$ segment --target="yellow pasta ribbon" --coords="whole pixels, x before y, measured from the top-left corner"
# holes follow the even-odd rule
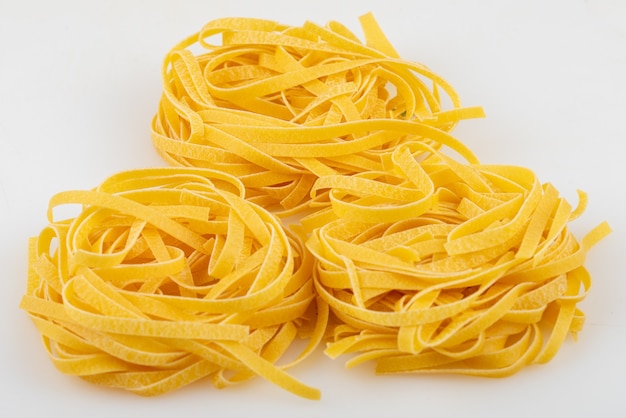
[[[311,234],[307,245],[316,258],[314,276],[317,292],[329,305],[335,317],[329,331],[331,337],[325,352],[332,358],[345,354],[354,354],[347,364],[351,367],[375,359],[378,373],[416,372],[465,374],[496,377],[508,376],[533,363],[545,363],[555,355],[568,333],[576,334],[583,327],[584,315],[577,306],[591,287],[591,279],[583,264],[588,250],[610,231],[609,225],[603,222],[578,242],[567,228],[568,222],[583,212],[586,196],[581,192],[581,206],[573,210],[550,183],[541,184],[531,171],[522,167],[463,164],[424,144],[416,143],[397,146],[387,163],[388,172],[365,172],[353,177],[321,176],[312,189],[314,194],[323,189],[330,189],[332,206],[302,221]]]
[[[316,178],[327,175],[349,175],[382,168],[383,160],[398,144],[424,141],[435,147],[449,147],[471,161],[476,159],[468,148],[449,134],[459,120],[484,116],[480,107],[462,107],[458,94],[446,81],[422,64],[401,59],[370,13],[361,17],[361,24],[366,40],[365,44],[339,22],[330,22],[323,27],[309,21],[299,27],[253,18],[224,18],[209,22],[197,33],[180,42],[167,55],[163,64],[163,94],[151,127],[154,145],[167,162],[173,165],[215,168],[236,175],[246,187],[247,198],[286,217],[306,209],[311,200],[310,192]],[[211,43],[219,34],[223,41],[218,45]],[[190,47],[201,48],[195,55]],[[327,203],[324,195],[317,199]],[[451,108],[443,108],[449,101]]]
[[[221,387],[259,375],[285,389],[305,398],[319,399],[319,391],[300,382],[284,371],[302,360],[319,344],[326,326],[327,310],[325,302],[316,299],[311,278],[312,259],[298,235],[284,228],[275,216],[255,204],[243,199],[245,188],[237,178],[221,172],[199,168],[162,168],[126,171],[110,177],[94,190],[61,192],[50,199],[49,225],[30,241],[28,289],[21,303],[41,333],[44,344],[55,366],[62,372],[79,376],[91,382],[126,389],[142,395],[156,395],[173,390],[210,375],[215,385]],[[310,343],[296,360],[280,366],[276,364],[297,336],[309,338]],[[76,216],[61,220],[55,218],[56,207],[76,203],[82,207]]]

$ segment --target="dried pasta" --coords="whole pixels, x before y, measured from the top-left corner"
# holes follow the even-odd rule
[[[472,151],[450,133],[460,120],[484,116],[481,107],[462,107],[458,94],[445,80],[421,64],[401,59],[370,13],[361,17],[364,43],[338,21],[323,27],[307,21],[301,28],[253,18],[217,18],[170,50],[162,64],[163,92],[152,126],[153,145],[172,167],[131,170],[112,175],[93,190],[60,192],[51,198],[48,213],[49,225],[29,241],[29,272],[26,294],[20,302],[39,330],[50,358],[59,371],[96,383],[150,396],[168,392],[207,377],[220,388],[259,376],[299,396],[318,400],[321,393],[285,372],[303,360],[324,340],[327,356],[352,355],[348,367],[375,360],[378,373],[454,373],[498,377],[512,374],[529,364],[550,361],[568,334],[580,332],[585,318],[578,305],[592,284],[584,263],[587,251],[611,230],[604,222],[578,242],[567,225],[585,210],[586,194],[579,192],[579,207],[573,208],[550,183],[541,184],[532,171],[521,167],[481,164]],[[298,336],[310,340],[297,358],[285,361],[286,353]],[[58,206],[81,205],[77,215],[62,220],[55,216]]]
[[[111,176],[94,190],[61,192],[50,199],[49,224],[30,244],[29,279],[26,293],[21,303],[41,333],[45,347],[56,368],[94,383],[121,388],[146,396],[165,393],[210,375],[216,387],[223,387],[258,375],[300,396],[319,399],[319,391],[300,382],[285,372],[285,368],[295,365],[307,356],[319,342],[325,329],[326,306],[324,302],[316,303],[310,273],[312,261],[299,236],[283,228],[275,217],[260,207],[243,199],[245,189],[239,180],[225,173],[199,168],[160,168],[127,171]],[[282,365],[276,365],[299,334],[311,341],[298,358]],[[81,204],[80,213],[67,219],[56,219],[54,215],[58,205]]]
[[[400,143],[419,141],[451,148],[469,160],[476,160],[471,151],[448,133],[460,119],[484,116],[480,107],[462,107],[458,94],[445,80],[421,64],[401,59],[370,14],[360,17],[366,43],[362,42],[344,26],[337,22],[330,22],[325,27],[309,22],[299,27],[253,18],[227,18],[211,21],[198,32],[176,45],[167,55],[163,65],[163,91],[158,110],[152,124],[153,144],[170,165],[206,167],[222,170],[238,176],[246,186],[247,198],[285,216],[304,210],[310,202],[310,190],[317,177],[332,174],[345,175],[380,169],[383,156]],[[222,44],[211,44],[212,39],[220,35]]]
[[[592,280],[583,265],[587,250],[611,230],[606,223],[601,223],[578,243],[566,225],[584,210],[586,198],[581,192],[580,206],[575,209],[548,183],[542,185],[531,171],[522,167],[462,164],[422,144],[401,145],[395,150],[386,173],[363,173],[356,178],[322,177],[314,188],[331,188],[333,200],[332,216],[317,215],[310,221],[311,237],[307,243],[317,260],[314,275],[317,292],[330,306],[336,318],[326,352],[332,359],[344,354],[354,355],[346,364],[351,367],[375,359],[378,373],[416,372],[451,373],[498,377],[510,375],[528,364],[547,362],[555,355],[568,333],[576,334],[582,327],[585,315],[577,306],[589,289]]]

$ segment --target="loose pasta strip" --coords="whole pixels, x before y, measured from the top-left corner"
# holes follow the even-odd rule
[[[197,33],[182,41],[167,54],[163,64],[163,91],[159,107],[152,124],[152,136],[155,147],[170,165],[206,167],[222,170],[238,176],[246,187],[246,197],[285,216],[300,212],[311,202],[310,190],[317,177],[332,174],[347,175],[381,168],[383,157],[403,142],[424,141],[435,147],[449,147],[470,160],[475,160],[471,150],[448,134],[460,119],[484,116],[481,108],[462,107],[458,94],[445,80],[423,65],[400,58],[370,13],[360,18],[366,40],[365,44],[340,23],[332,22],[323,27],[308,21],[301,27],[289,26],[266,20],[242,18],[228,18],[211,21]],[[203,51],[194,55],[192,47]],[[221,35],[221,44],[213,43]]]
[[[440,373],[444,372],[497,377],[510,375],[529,364],[547,362],[555,355],[568,333],[575,334],[583,327],[584,315],[577,306],[591,286],[591,279],[583,264],[588,250],[611,230],[606,223],[600,224],[579,242],[568,229],[567,223],[583,211],[584,207],[573,209],[550,183],[541,184],[530,170],[518,167],[462,164],[422,144],[398,146],[389,160],[387,173],[364,173],[354,178],[322,176],[313,188],[313,193],[329,188],[333,206],[303,221],[311,234],[307,245],[316,258],[314,276],[317,292],[330,306],[335,318],[326,352],[332,358],[352,353],[348,367],[374,359],[379,373],[414,372]],[[587,200],[581,193],[581,205]]]
[[[275,217],[260,207],[243,199],[245,188],[238,179],[227,174],[202,168],[165,168],[127,171],[111,176],[94,190],[61,192],[50,200],[49,225],[31,241],[27,292],[20,306],[29,313],[40,332],[52,362],[62,372],[79,376],[91,382],[126,389],[142,395],[158,395],[212,375],[215,386],[222,387],[259,375],[285,389],[305,398],[318,399],[319,391],[300,382],[284,371],[304,359],[319,342],[325,329],[326,303],[315,298],[311,275],[312,261],[299,236],[285,229]],[[301,330],[308,329],[309,345],[298,358],[282,365],[277,365]],[[61,220],[54,217],[57,206],[77,203],[82,207],[76,216]]]

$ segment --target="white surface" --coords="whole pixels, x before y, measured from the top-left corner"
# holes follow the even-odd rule
[[[342,416],[396,416],[409,413],[425,417],[482,416],[626,416],[624,374],[626,370],[626,281],[624,275],[626,157],[624,153],[626,104],[626,3],[620,0],[444,1],[205,1],[111,1],[105,2],[0,0],[0,215],[0,299],[0,416],[125,417],[208,416],[222,413],[236,417],[253,414],[301,417]],[[148,128],[160,95],[160,61],[172,45],[214,18],[230,16],[263,17],[299,26],[306,18],[322,24],[333,18],[359,32],[357,16],[371,10],[403,58],[423,62],[454,85],[467,105],[482,105],[489,117],[462,123],[454,133],[473,148],[484,163],[522,164],[535,170],[543,181],[549,181],[574,202],[577,187],[589,192],[590,203],[586,214],[570,226],[578,236],[606,219],[615,231],[591,251],[587,263],[595,285],[582,306],[589,319],[576,344],[569,338],[553,361],[546,365],[529,367],[511,378],[500,380],[447,376],[375,376],[369,366],[346,371],[342,359],[333,362],[320,353],[291,373],[323,391],[321,402],[301,400],[260,379],[220,391],[203,382],[162,397],[149,399],[97,387],[56,371],[48,359],[33,325],[17,307],[26,282],[26,239],[43,228],[48,198],[60,190],[91,187],[118,170],[163,164],[152,148]]]

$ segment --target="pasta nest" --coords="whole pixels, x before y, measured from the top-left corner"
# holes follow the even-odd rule
[[[337,22],[330,22],[325,27],[309,22],[297,27],[260,19],[228,18],[211,21],[198,32],[172,48],[163,62],[163,93],[152,126],[152,136],[155,147],[169,164],[213,168],[237,175],[246,186],[247,198],[286,216],[307,208],[311,201],[310,190],[318,177],[333,174],[347,175],[381,168],[381,157],[403,142],[424,141],[434,146],[447,145],[468,159],[473,159],[471,151],[463,144],[448,134],[460,119],[484,116],[480,107],[462,107],[458,94],[445,80],[421,64],[401,59],[384,35],[371,14],[360,17],[367,43],[362,42],[344,26]],[[220,34],[222,44],[210,44]],[[317,199],[327,203],[324,195]]]
[[[335,318],[329,327],[330,340],[326,352],[332,359],[344,354],[354,355],[347,363],[349,367],[375,359],[377,373],[415,372],[452,373],[497,377],[511,375],[530,363],[545,363],[553,357],[569,333],[576,334],[583,326],[584,314],[577,306],[589,290],[591,279],[583,264],[588,249],[611,230],[605,222],[599,225],[578,242],[566,225],[585,209],[586,196],[580,191],[580,205],[575,210],[549,183],[541,184],[531,170],[522,167],[462,164],[422,144],[399,146],[390,161],[390,169],[383,173],[363,173],[355,178],[321,177],[319,187],[331,188],[333,208],[310,217],[304,224],[313,231],[307,245],[317,259],[314,274],[317,292],[330,306]]]
[[[94,383],[123,388],[144,395],[155,395],[169,391],[210,375],[217,388],[245,380],[257,374],[304,397],[319,398],[319,392],[302,384],[286,373],[285,368],[295,365],[309,354],[321,337],[325,323],[316,326],[315,297],[310,274],[312,260],[298,236],[282,227],[277,218],[262,208],[243,199],[244,187],[235,177],[216,171],[191,168],[159,168],[127,171],[111,176],[94,190],[61,192],[50,199],[49,216],[50,224],[31,240],[28,288],[21,305],[30,315],[42,335],[45,346],[55,366],[64,373],[76,375]],[[275,365],[298,336],[311,339],[299,357],[281,366]],[[53,218],[59,205],[81,204],[80,214],[63,220]]]

